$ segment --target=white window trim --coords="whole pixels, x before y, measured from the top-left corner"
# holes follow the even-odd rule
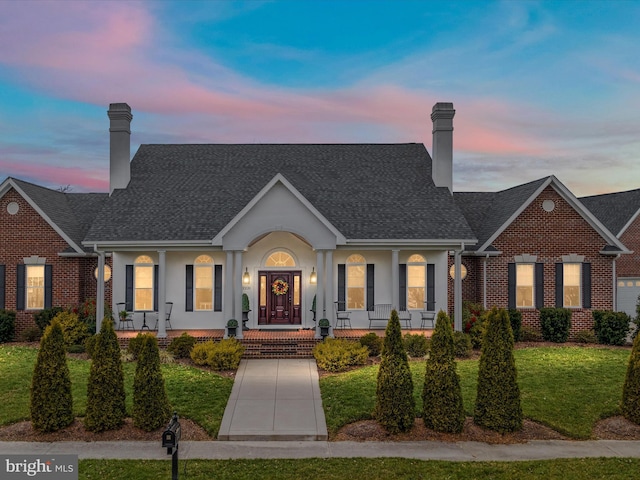
[[[134,261],[133,290],[133,307],[134,311],[153,311],[153,295],[155,287],[154,282],[154,269],[155,265],[154,261],[152,257],[148,255],[139,255]],[[136,295],[138,288],[136,284],[136,270],[140,267],[151,268],[151,309],[147,310],[138,309],[137,306],[137,295]],[[152,263],[138,263],[137,261],[141,256],[145,256],[150,259]],[[144,288],[145,291],[149,288]]]
[[[583,287],[582,274],[582,265],[584,258],[584,256],[572,254],[568,256],[563,256],[563,283],[562,287],[563,303],[563,308],[572,309],[583,309],[583,298],[582,291]],[[579,270],[578,279],[578,300],[577,305],[565,305],[565,297],[566,277],[564,269],[565,265],[578,265]],[[574,261],[569,261],[565,261],[565,258],[574,260]],[[579,259],[579,261],[575,261],[576,259]]]
[[[37,311],[45,309],[46,281],[46,274],[44,264],[38,262],[38,263],[25,264],[25,279],[24,277],[25,286],[24,284],[25,290],[24,292],[25,296],[24,300],[25,310],[28,311]],[[28,283],[29,275],[29,271],[30,267],[42,267],[42,286],[29,286]],[[34,289],[41,290],[41,296],[42,300],[41,305],[35,306],[30,306],[29,303],[30,298],[29,291]]]
[[[418,288],[420,287],[411,287],[409,284],[409,266],[419,266],[423,267],[424,278],[423,289],[423,298],[426,303],[427,285],[427,263],[426,258],[422,255],[420,255],[422,257],[422,261],[418,262],[407,262],[407,266],[406,293],[406,301],[407,309],[415,310],[420,311],[424,310],[425,305],[414,308],[409,308],[409,288]],[[413,257],[414,255],[418,255],[420,254],[412,254],[409,258]]]
[[[534,256],[526,256],[530,259],[533,257],[534,261],[533,262],[529,261],[525,262],[524,261],[516,262],[515,289],[516,290],[515,295],[516,309],[531,309],[536,308],[536,291],[535,260],[538,257]],[[531,287],[532,293],[531,300],[532,298],[532,305],[518,305],[518,266],[522,266],[525,265],[531,265],[532,269],[532,283]]]
[[[209,255],[205,255],[211,259],[211,263],[197,263],[194,259],[194,266],[193,293],[193,310],[199,312],[213,311],[214,307],[214,292],[215,288],[214,279],[215,270],[214,267],[215,263],[213,258]],[[197,295],[198,288],[196,284],[197,276],[197,268],[209,268],[211,273],[211,289],[210,308],[198,308]],[[197,260],[200,256],[195,259]]]
[[[363,255],[358,253],[355,253],[348,256],[345,262],[345,298],[348,311],[349,310],[362,311],[366,311],[367,303],[367,266],[366,259]],[[362,288],[363,292],[363,308],[353,308],[349,307],[349,300],[350,302],[349,293],[349,266],[363,266],[364,280],[362,287],[358,286],[353,288]],[[358,255],[363,258],[363,262],[349,262],[349,259],[354,255]]]

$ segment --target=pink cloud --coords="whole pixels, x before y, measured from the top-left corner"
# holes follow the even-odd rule
[[[108,173],[107,168],[98,170],[89,170],[76,167],[58,167],[45,164],[38,164],[0,160],[0,171],[4,170],[12,172],[12,176],[32,178],[43,184],[56,188],[57,186],[78,185],[90,191],[108,191],[109,185]]]

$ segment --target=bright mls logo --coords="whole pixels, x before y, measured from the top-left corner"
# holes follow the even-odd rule
[[[0,455],[0,478],[5,479],[19,479],[44,478],[48,480],[78,480],[78,455],[54,455],[50,456],[38,455]]]

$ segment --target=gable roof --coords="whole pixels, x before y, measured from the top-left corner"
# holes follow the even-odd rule
[[[348,240],[376,239],[451,240],[475,241],[474,235],[447,188],[436,188],[431,177],[431,159],[423,144],[246,144],[158,145],[141,145],[131,163],[131,180],[127,188],[114,191],[88,233],[84,242],[210,241],[220,232],[279,174]]]
[[[579,199],[601,222],[619,238],[640,213],[640,188],[635,190],[583,197]]]
[[[463,192],[454,194],[454,199],[467,218],[478,239],[477,245],[466,248],[466,250],[486,253],[496,252],[491,243],[517,218],[546,187],[552,186],[603,238],[609,244],[602,250],[613,253],[629,253],[626,248],[596,216],[591,212],[554,176],[550,176],[498,192]]]
[[[91,224],[96,217],[108,195],[104,193],[64,193],[14,178],[8,177],[0,186],[0,197],[11,188],[15,189],[69,245],[72,253],[84,253],[90,250],[82,247],[81,243]]]

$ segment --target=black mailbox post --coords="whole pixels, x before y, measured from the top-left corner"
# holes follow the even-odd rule
[[[178,480],[178,448],[181,435],[181,428],[176,411],[174,414],[166,430],[162,434],[162,447],[167,449],[167,454],[172,456],[172,480]]]

